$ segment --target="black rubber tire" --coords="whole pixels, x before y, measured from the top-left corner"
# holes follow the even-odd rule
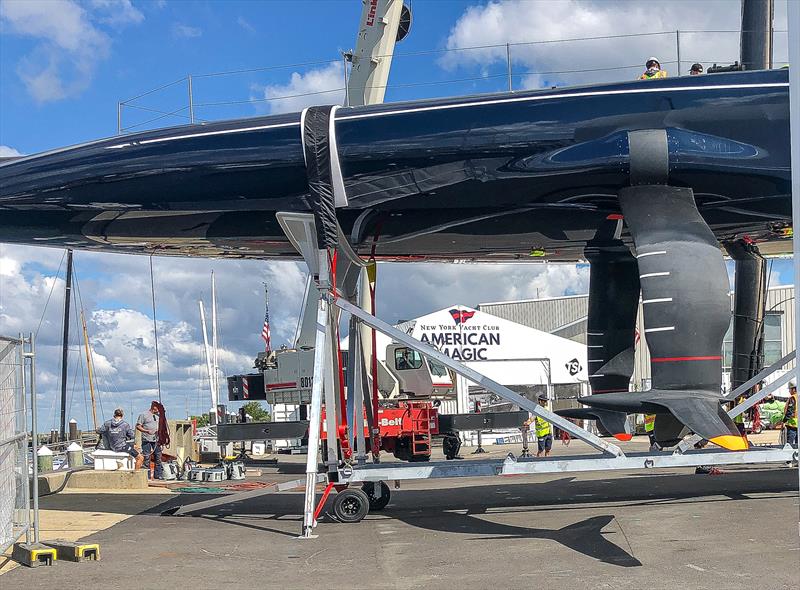
[[[337,520],[346,523],[355,523],[360,521],[368,514],[370,507],[369,499],[366,493],[360,489],[354,488],[349,488],[336,494],[333,504],[333,513]]]
[[[384,482],[382,481],[377,483],[380,487],[381,493],[380,498],[375,497],[375,482],[365,482],[362,489],[367,496],[369,501],[369,511],[379,511],[385,508],[389,503],[391,494],[389,486]]]
[[[456,434],[450,433],[446,433],[442,435],[442,450],[447,460],[452,460],[457,456],[462,444],[460,439]]]

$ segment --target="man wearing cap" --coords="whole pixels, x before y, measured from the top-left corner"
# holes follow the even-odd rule
[[[689,72],[690,75],[698,75],[703,73],[704,71],[702,64],[698,63],[694,63],[691,67],[690,71]]]
[[[113,418],[105,422],[97,431],[101,436],[109,450],[130,454],[135,460],[135,465],[136,469],[141,468],[144,462],[144,456],[133,445],[134,432],[130,425],[123,419],[124,413],[121,408],[117,408],[114,412]]]
[[[144,463],[148,470],[149,479],[163,479],[163,469],[161,457],[161,447],[158,440],[158,426],[159,420],[158,407],[158,403],[153,401],[149,410],[139,415],[136,426],[136,430],[140,432],[142,437],[142,449],[144,456]],[[151,456],[155,465],[154,472],[150,474],[150,468]]]
[[[786,429],[786,439],[788,444],[793,447],[797,447],[798,441],[798,397],[796,383],[794,379],[789,382],[789,389],[790,397],[786,404],[781,426]]]
[[[662,70],[659,61],[656,57],[650,56],[646,62],[646,71],[638,78],[641,80],[649,80],[667,77],[667,72]]]
[[[544,453],[545,457],[549,456],[552,446],[553,439],[552,432],[552,425],[546,420],[536,415],[535,422],[535,428],[537,439],[537,443],[538,447],[536,457],[540,457]],[[545,407],[547,406],[547,398],[546,394],[540,394],[538,397],[538,402],[540,406]]]

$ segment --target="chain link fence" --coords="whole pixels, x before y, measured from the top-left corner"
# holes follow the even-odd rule
[[[0,554],[24,535],[30,540],[32,525],[30,516],[29,463],[32,459],[29,454],[29,445],[28,414],[26,402],[26,388],[24,370],[25,360],[22,340],[0,336]]]

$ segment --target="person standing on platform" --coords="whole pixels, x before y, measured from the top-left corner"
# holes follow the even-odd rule
[[[535,420],[535,425],[537,440],[537,452],[536,457],[540,457],[544,453],[545,457],[549,456],[552,448],[553,437],[552,432],[552,425],[546,420],[536,415]],[[538,402],[541,407],[547,407],[547,396],[541,393],[538,397]]]

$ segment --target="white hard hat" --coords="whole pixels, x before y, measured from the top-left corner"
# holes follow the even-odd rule
[[[651,56],[646,60],[645,65],[650,62],[653,61],[654,61],[660,65],[660,62],[658,58],[654,56]]]
[[[797,387],[795,379],[791,379],[788,383],[788,386],[790,389],[795,388]]]

